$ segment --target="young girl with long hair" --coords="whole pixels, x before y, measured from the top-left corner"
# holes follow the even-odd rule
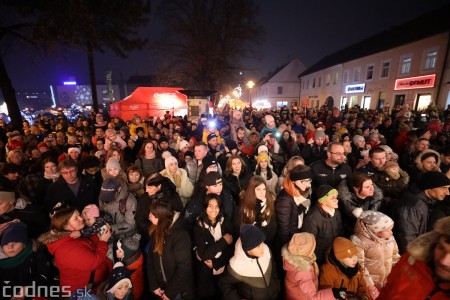
[[[147,258],[147,272],[150,290],[157,296],[163,299],[193,299],[194,293],[192,268],[191,245],[191,240],[189,232],[185,230],[182,219],[179,213],[173,211],[170,204],[165,201],[160,200],[156,200],[151,203],[149,218],[151,224],[149,229],[150,243]]]
[[[224,272],[225,266],[233,255],[233,246],[232,227],[229,219],[225,218],[222,214],[221,207],[221,200],[218,194],[208,194],[204,200],[203,206],[194,229],[194,239],[196,250],[196,273],[198,276],[198,296],[204,298],[208,298],[218,299],[218,283],[219,275]]]
[[[254,225],[261,229],[265,235],[267,244],[271,247],[275,239],[275,235],[277,230],[277,225],[275,213],[275,197],[271,190],[267,188],[267,182],[260,176],[254,175],[249,181],[247,188],[240,199],[240,203],[234,215],[233,222],[236,237],[239,236],[240,229],[243,224],[249,224]]]

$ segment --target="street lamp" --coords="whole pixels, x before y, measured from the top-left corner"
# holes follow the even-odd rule
[[[252,107],[252,98],[251,91],[255,84],[252,80],[251,80],[246,83],[248,84],[246,84],[249,89],[249,106]]]

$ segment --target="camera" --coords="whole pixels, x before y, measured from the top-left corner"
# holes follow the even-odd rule
[[[100,227],[99,234],[102,235],[104,234],[107,229],[107,225],[102,225],[104,226]]]

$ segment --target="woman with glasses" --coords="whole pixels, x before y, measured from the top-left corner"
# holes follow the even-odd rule
[[[300,232],[300,228],[302,227],[304,218],[310,208],[311,200],[310,201],[312,175],[311,170],[308,166],[302,165],[298,165],[288,173],[288,175],[283,183],[283,189],[279,193],[276,202],[276,211],[278,227],[278,240],[281,246],[289,242],[294,234]]]

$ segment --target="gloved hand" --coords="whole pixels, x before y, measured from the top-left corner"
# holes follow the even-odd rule
[[[344,288],[332,288],[333,296],[336,298],[334,299],[345,300],[347,298],[346,291],[348,291]]]

